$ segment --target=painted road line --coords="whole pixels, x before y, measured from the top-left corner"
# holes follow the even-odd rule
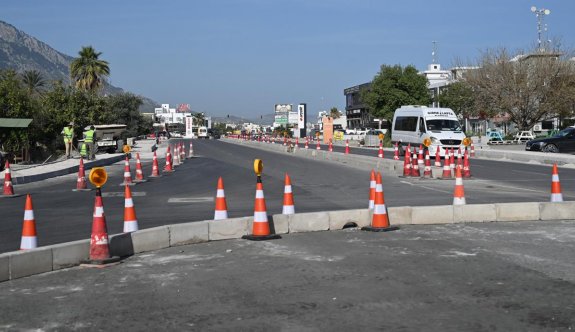
[[[179,197],[175,198],[170,198],[168,199],[168,203],[197,203],[212,202],[214,201],[214,197]]]
[[[122,190],[122,192],[104,192],[102,193],[102,197],[124,197],[124,193],[125,194]],[[135,197],[139,197],[146,196],[146,192],[132,192],[132,196]]]

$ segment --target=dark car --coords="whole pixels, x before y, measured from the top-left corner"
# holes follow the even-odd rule
[[[528,151],[539,151],[555,153],[575,153],[575,127],[570,127],[560,131],[560,132],[555,135],[551,137],[534,139],[527,142],[525,148]]]

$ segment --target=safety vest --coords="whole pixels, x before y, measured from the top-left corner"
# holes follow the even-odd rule
[[[88,130],[84,132],[84,136],[85,136],[84,142],[89,143],[93,142],[94,140],[94,135],[95,131],[93,130]]]
[[[67,142],[71,142],[73,137],[73,129],[68,127],[65,127],[63,131],[64,131],[64,141]]]
[[[80,152],[81,156],[85,157],[86,155],[87,157],[87,146],[86,144],[82,144],[82,146]]]

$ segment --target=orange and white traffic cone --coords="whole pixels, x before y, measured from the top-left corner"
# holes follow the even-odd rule
[[[441,167],[441,150],[439,146],[437,146],[435,157],[435,161],[434,166],[437,167]]]
[[[179,143],[180,158],[180,162],[183,163],[186,158],[185,149],[184,143],[182,142]]]
[[[419,169],[423,169],[425,165],[424,162],[424,150],[423,145],[420,145],[418,152],[418,156],[417,161],[419,168]]]
[[[165,160],[165,166],[163,171],[166,172],[173,172],[174,170],[172,167],[171,158],[172,160],[171,154],[171,150],[169,145],[168,144]]]
[[[424,172],[423,177],[426,178],[430,178],[432,177],[431,164],[430,160],[429,151],[428,149],[425,149],[425,159]]]
[[[556,163],[553,165],[552,174],[551,195],[550,201],[553,202],[563,202],[561,187],[559,179],[557,164]]]
[[[475,157],[475,150],[473,142],[471,142],[470,145],[470,157]]]
[[[123,232],[126,233],[131,232],[138,231],[138,222],[136,216],[134,204],[130,188],[126,184],[125,189],[125,195],[124,218],[124,223]]]
[[[115,262],[119,260],[119,257],[110,257],[109,241],[102,197],[100,188],[96,188],[96,194],[94,208],[92,228],[90,243],[90,247],[89,260],[83,262],[84,264],[93,265],[103,265]]]
[[[378,158],[384,158],[384,154],[383,150],[382,143],[380,140],[378,154]]]
[[[77,185],[75,189],[72,190],[74,191],[88,191],[92,190],[87,187],[87,183],[85,175],[85,171],[83,159],[81,156],[79,164],[79,168],[77,180]]]
[[[316,150],[321,150],[320,141],[318,136],[317,141]]]
[[[453,172],[456,167],[455,166],[455,157],[454,150],[455,149],[451,148],[450,155],[450,168],[452,172]]]
[[[12,183],[11,174],[11,170],[10,165],[8,161],[6,161],[5,164],[5,175],[3,189],[3,196],[6,197],[14,197],[17,195],[15,195]]]
[[[328,150],[329,152],[333,152],[333,148],[332,141],[330,138],[328,146]]]
[[[295,214],[295,210],[294,203],[292,187],[290,178],[288,174],[286,172],[284,182],[285,183],[284,188],[283,206],[282,210],[282,214],[287,215]]]
[[[136,174],[134,182],[139,183],[146,182],[146,180],[144,178],[143,172],[142,169],[140,157],[139,153],[136,153]]]
[[[304,147],[305,149],[309,149],[309,140],[306,136],[305,146]]]
[[[445,156],[443,168],[442,179],[450,179],[452,178],[452,174],[449,162],[448,150],[446,150],[446,156]]]
[[[31,196],[29,193],[26,198],[24,215],[22,235],[21,242],[20,250],[25,250],[37,248],[37,236],[36,227],[33,209]]]
[[[471,177],[470,168],[470,164],[467,150],[465,150],[464,155],[463,168],[463,172],[462,174],[464,178],[469,178]]]
[[[376,181],[375,172],[376,171],[372,170],[370,176],[370,180],[369,199],[369,203],[368,208],[371,210],[373,210],[375,202],[376,186]]]
[[[268,240],[282,238],[276,234],[271,234],[267,216],[267,212],[263,189],[263,185],[261,181],[261,177],[259,175],[257,179],[255,200],[254,207],[254,217],[251,235],[246,235],[242,236],[243,239],[254,240],[256,241],[261,240]]]
[[[461,169],[457,168],[456,169],[456,179],[454,192],[453,205],[465,205],[466,203],[464,191],[463,181],[462,178]]]
[[[463,169],[462,158],[462,154],[461,149],[460,147],[457,151],[457,162],[456,167],[460,169],[461,170]]]
[[[412,171],[411,169],[412,167],[410,159],[410,154],[408,150],[407,149],[404,155],[404,162],[403,173],[403,177],[409,177],[412,175]]]
[[[412,177],[420,177],[421,175],[419,168],[419,164],[417,154],[414,149],[414,151],[412,155]]]
[[[376,175],[376,183],[375,200],[372,219],[371,226],[362,227],[362,230],[368,231],[379,232],[384,232],[391,231],[399,229],[398,227],[391,227],[388,219],[387,210],[384,199],[384,195],[382,185],[382,178],[379,172]]]
[[[135,183],[132,182],[131,173],[130,169],[129,160],[127,156],[126,156],[125,160],[124,175],[124,181],[119,185],[124,186],[126,185],[131,186],[135,184]]]
[[[172,162],[172,166],[175,167],[180,165],[179,154],[178,150],[177,145],[174,145],[173,147]]]
[[[399,157],[399,151],[398,142],[396,142],[394,148],[394,158],[392,159],[397,160],[401,159]]]
[[[345,154],[349,154],[350,152],[349,141],[347,138],[346,143],[345,150]]]
[[[193,158],[194,156],[193,144],[192,141],[190,141],[188,154],[188,158]]]
[[[214,220],[217,220],[228,219],[227,206],[227,205],[225,197],[224,185],[222,177],[219,177],[217,185],[216,201],[215,208],[214,216]]]
[[[152,170],[152,174],[149,176],[152,178],[160,177],[159,171],[159,167],[157,157],[156,151],[154,151],[153,157]]]

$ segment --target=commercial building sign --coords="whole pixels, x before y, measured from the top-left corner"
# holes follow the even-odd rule
[[[307,116],[306,111],[307,105],[304,103],[300,103],[298,106],[298,110],[297,114],[298,114],[297,122],[299,130],[299,137],[301,138],[306,137],[306,128]]]

